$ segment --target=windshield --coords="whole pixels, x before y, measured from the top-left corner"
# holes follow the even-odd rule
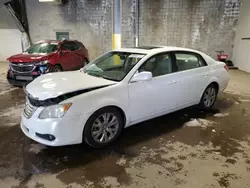
[[[110,52],[98,58],[83,68],[83,72],[93,76],[100,77],[111,80],[116,81],[121,81],[129,72],[145,55],[146,54],[139,54],[123,52]]]
[[[58,50],[58,43],[38,43],[33,45],[25,51],[27,52],[25,53],[32,54],[47,54],[55,52]]]

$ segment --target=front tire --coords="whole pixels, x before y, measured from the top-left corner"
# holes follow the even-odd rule
[[[110,144],[112,142],[116,140],[120,135],[124,126],[124,123],[122,114],[115,108],[111,107],[107,107],[99,110],[94,113],[88,120],[85,126],[85,128],[83,134],[83,138],[86,143],[92,147],[97,148],[103,147]]]
[[[210,84],[205,90],[202,96],[199,106],[203,109],[211,109],[215,102],[217,97],[218,91],[218,89],[216,85],[214,84]]]
[[[55,65],[53,66],[52,66],[50,70],[52,71],[50,72],[59,72],[63,71],[62,67],[59,65]]]

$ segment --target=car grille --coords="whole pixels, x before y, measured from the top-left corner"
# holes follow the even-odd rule
[[[33,63],[10,63],[10,68],[11,66],[12,71],[22,73],[26,73],[31,72],[35,69],[36,65],[35,67]]]
[[[23,112],[25,117],[28,119],[31,118],[35,111],[36,111],[37,107],[33,106],[29,101],[27,97],[25,106],[24,111],[25,112]]]

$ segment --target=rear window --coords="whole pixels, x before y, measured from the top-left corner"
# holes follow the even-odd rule
[[[81,47],[81,48],[85,48],[85,47],[82,43],[77,41],[77,43],[76,41],[77,45]]]

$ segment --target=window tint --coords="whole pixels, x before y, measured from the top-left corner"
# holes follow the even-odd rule
[[[206,64],[202,58],[198,55],[191,53],[177,53],[175,54],[176,58],[176,61],[178,69],[178,71],[182,71],[196,68],[203,66],[206,66]]]
[[[86,47],[82,44],[84,43],[78,42],[77,41],[78,46],[82,47],[80,48],[84,48]]]
[[[63,50],[67,50],[74,51],[79,49],[79,47],[76,43],[72,42],[67,42],[63,44],[62,49]]]
[[[74,42],[70,42],[71,44],[71,51],[74,51],[79,49],[79,46]]]
[[[152,57],[147,61],[139,68],[139,72],[148,71],[152,73],[153,77],[155,77],[165,75],[173,72],[173,68],[172,63],[173,62],[170,54],[165,54],[165,53],[163,54],[159,54]]]
[[[69,42],[67,42],[62,45],[62,50],[70,50],[71,52],[71,46]]]
[[[56,43],[40,43],[32,45],[29,49],[26,50],[27,53],[32,54],[36,54],[43,53],[47,54],[52,53],[58,50],[58,44]]]
[[[121,81],[133,67],[137,63],[146,55],[144,54],[136,54],[125,52],[110,52],[102,56],[93,61],[84,67],[83,71],[88,74],[94,76],[98,77],[102,77],[106,79],[118,81]]]

